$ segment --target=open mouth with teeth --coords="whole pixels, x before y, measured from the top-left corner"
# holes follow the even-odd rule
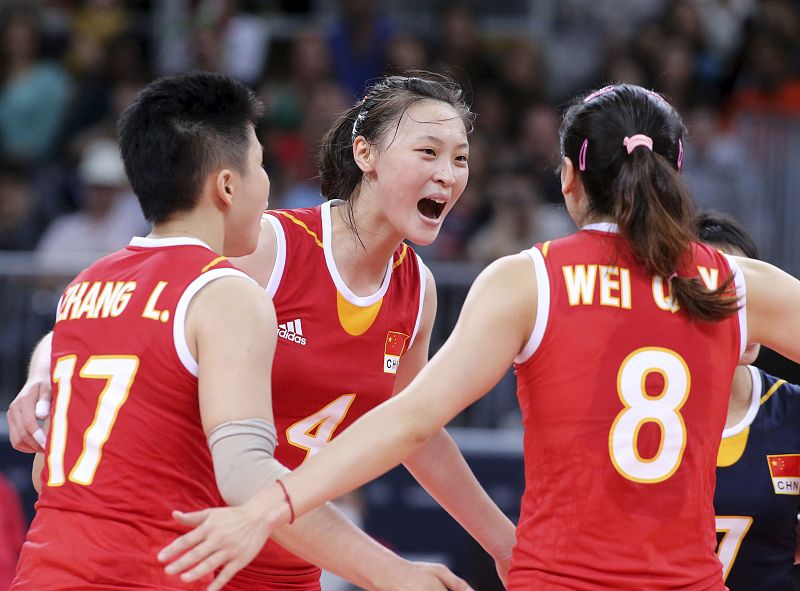
[[[418,211],[424,216],[430,219],[437,220],[441,216],[446,204],[445,200],[437,200],[426,198],[422,198],[417,205]]]

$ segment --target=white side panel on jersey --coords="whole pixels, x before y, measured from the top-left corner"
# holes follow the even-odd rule
[[[747,366],[752,378],[751,401],[747,412],[743,418],[737,424],[730,427],[726,427],[723,431],[722,436],[723,439],[731,437],[740,433],[746,428],[750,426],[754,420],[760,407],[760,400],[763,386],[762,383],[761,375],[758,369],[749,365]]]
[[[415,324],[408,348],[409,349],[413,346],[419,327],[421,320],[425,298],[427,274],[426,273],[426,268],[419,255],[415,253],[418,264],[418,269],[420,276],[420,293],[418,311]]]
[[[173,324],[173,339],[175,348],[179,358],[187,370],[194,376],[198,377],[198,364],[192,355],[186,340],[185,327],[187,310],[192,299],[202,288],[217,279],[230,276],[241,277],[255,282],[252,278],[241,271],[233,268],[220,268],[208,271],[202,274],[189,284],[181,296],[176,307],[175,318]]]
[[[740,334],[740,356],[744,354],[748,343],[746,303],[746,288],[743,273],[733,257],[725,255],[734,277],[734,282],[740,307],[738,311],[738,315]]]
[[[544,258],[540,250],[536,247],[523,251],[532,259],[537,282],[537,307],[535,323],[530,337],[520,353],[515,357],[514,362],[520,364],[528,360],[537,350],[543,339],[548,320],[550,307],[550,285]]]
[[[274,229],[276,240],[276,259],[270,276],[268,281],[266,291],[273,300],[281,281],[285,266],[286,256],[286,239],[284,229],[280,222],[275,216],[268,214],[263,214],[261,220],[268,220]]]

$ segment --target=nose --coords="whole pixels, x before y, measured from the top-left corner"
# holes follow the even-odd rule
[[[441,166],[439,166],[435,174],[434,180],[441,185],[445,187],[452,186],[455,182],[455,177],[452,164],[448,162],[443,162]]]

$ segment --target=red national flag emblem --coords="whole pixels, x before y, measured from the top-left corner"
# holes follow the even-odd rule
[[[767,455],[770,472],[773,478],[786,477],[793,477],[800,478],[800,454],[788,454],[784,455]]]
[[[397,357],[401,356],[405,349],[406,342],[411,337],[403,333],[393,331],[389,331],[387,335],[385,346],[385,355],[397,356]]]

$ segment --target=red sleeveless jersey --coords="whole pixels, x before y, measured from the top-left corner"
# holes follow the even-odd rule
[[[269,212],[265,217],[272,224],[278,240],[277,259],[268,286],[277,313],[278,339],[272,377],[273,410],[279,438],[275,457],[289,468],[295,468],[363,414],[390,397],[393,391],[396,371],[403,354],[413,343],[419,321],[424,293],[424,267],[410,247],[402,243],[387,264],[385,279],[377,292],[369,296],[356,296],[345,284],[336,268],[331,247],[331,201],[316,208]],[[320,570],[269,541],[261,554],[229,583],[227,588],[245,590],[318,590]]]
[[[186,342],[184,327],[187,308],[194,294],[211,280],[228,275],[246,276],[201,242],[190,238],[151,239],[134,238],[128,247],[98,261],[76,277],[65,290],[59,303],[53,337],[51,365],[54,398],[37,514],[28,533],[12,589],[45,591],[59,589],[204,589],[209,580],[191,585],[165,574],[155,555],[182,531],[170,517],[174,508],[190,511],[220,504],[211,459],[201,424],[198,402],[197,367]]]
[[[647,274],[612,224],[594,224],[573,235],[530,249],[538,280],[537,320],[530,340],[516,361],[519,397],[525,428],[524,452],[526,484],[508,590],[648,590],[723,591],[721,567],[716,555],[713,501],[716,458],[724,425],[733,371],[746,343],[745,309],[720,322],[693,321],[669,298],[668,280]],[[710,287],[720,284],[733,272],[737,294],[745,295],[740,271],[720,253],[703,245],[692,244],[693,263],[678,271],[680,276],[698,276]]]

